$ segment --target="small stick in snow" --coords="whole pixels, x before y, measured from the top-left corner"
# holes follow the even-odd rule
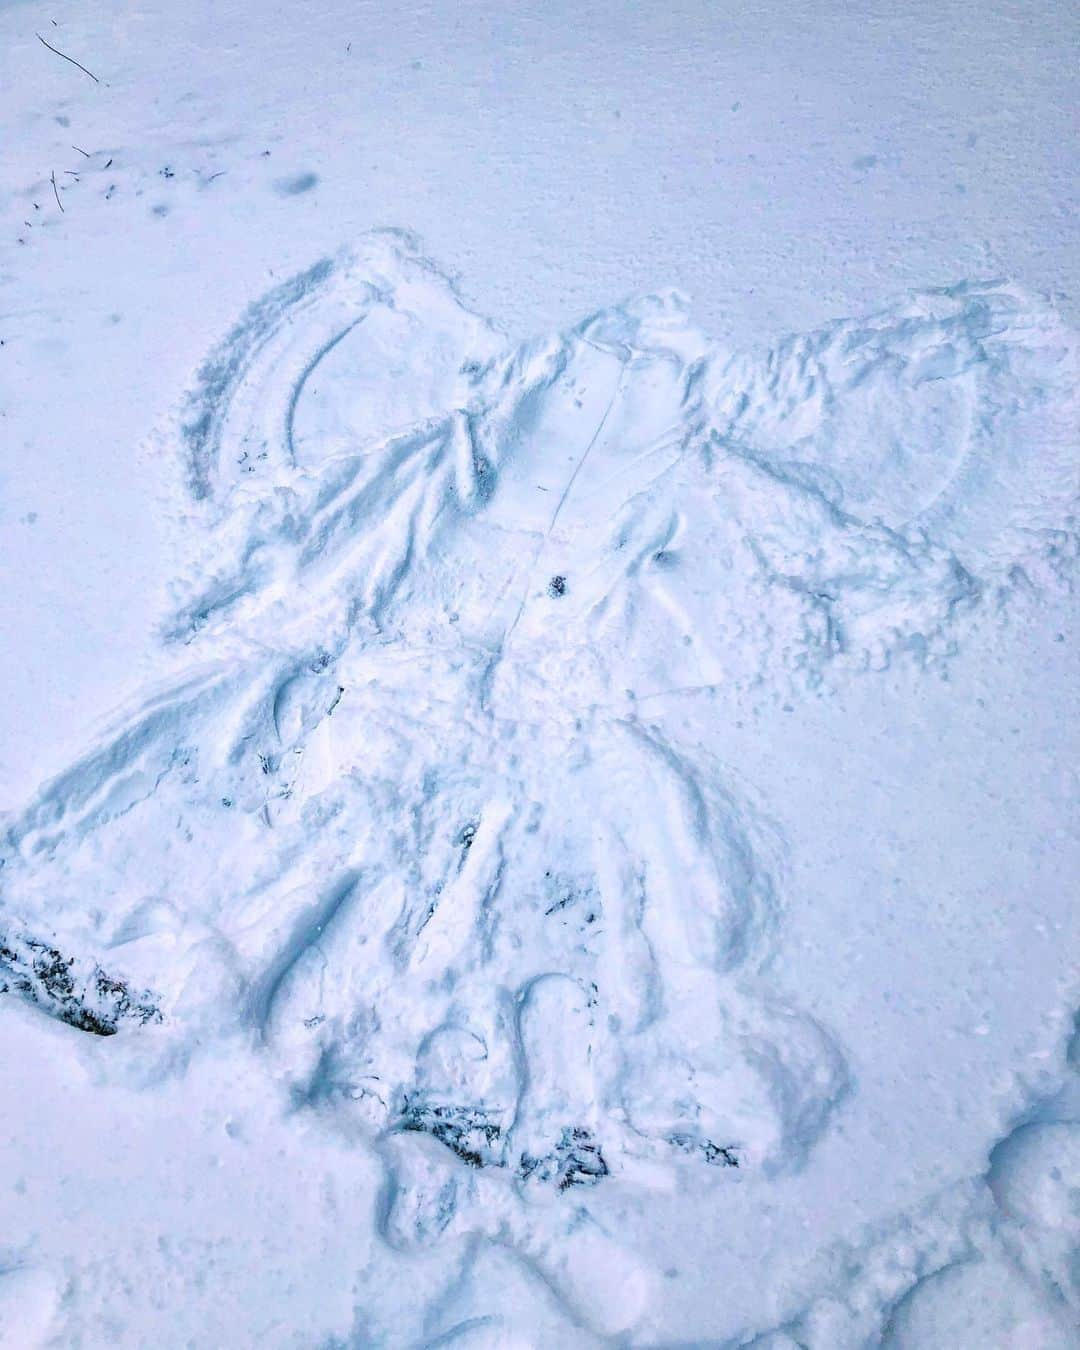
[[[40,34],[35,34],[39,39],[48,49],[72,64],[89,76],[96,83],[100,83],[100,79],[80,63],[53,46],[44,39]]]
[[[52,184],[57,204],[62,214],[64,212],[64,208],[60,199],[55,174],[55,170],[51,172],[50,180]]]
[[[91,157],[90,153],[81,148],[73,144],[71,148],[75,150],[79,153],[88,158]]]

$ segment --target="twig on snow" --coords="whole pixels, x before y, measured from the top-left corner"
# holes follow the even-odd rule
[[[90,153],[81,148],[73,144],[71,148],[75,150],[79,153],[88,158],[91,157]]]
[[[64,212],[64,208],[60,199],[55,175],[55,171],[51,171],[50,180],[52,184],[57,204],[62,214]]]
[[[39,40],[48,49],[72,64],[89,76],[96,83],[100,83],[100,79],[80,63],[53,46],[45,39],[40,34],[36,34]]]

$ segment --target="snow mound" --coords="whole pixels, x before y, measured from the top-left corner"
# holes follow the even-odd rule
[[[414,1251],[457,1231],[497,1236],[603,1334],[632,1326],[648,1281],[631,1267],[608,1302],[573,1282],[595,1262],[632,1261],[597,1227],[566,1228],[564,1196],[609,1183],[666,1187],[690,1168],[707,1184],[799,1166],[852,1084],[831,1031],[770,993],[767,965],[783,912],[783,837],[715,744],[679,744],[648,719],[651,696],[726,685],[782,700],[902,659],[942,666],[973,622],[995,622],[1014,589],[1067,584],[1075,564],[1077,341],[1055,316],[1006,284],[971,285],[922,295],[888,313],[786,341],[760,358],[724,352],[693,328],[677,295],[654,296],[593,317],[567,333],[515,347],[473,315],[407,236],[384,233],[269,292],[208,358],[160,447],[184,462],[178,500],[193,550],[165,631],[164,683],[5,826],[0,984],[84,1030],[119,1030],[161,1069],[226,1035],[248,1037],[292,1103],[380,1151],[387,1169],[377,1222],[391,1248]],[[505,1343],[502,1331],[465,1318],[460,1344]]]

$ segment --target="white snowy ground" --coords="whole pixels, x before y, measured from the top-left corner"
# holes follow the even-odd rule
[[[1074,20],[1051,6],[766,10],[289,5],[47,10],[36,3],[0,6],[4,124],[0,251],[3,686],[0,690],[0,1345],[165,1346],[1071,1346],[1080,1316],[1080,1070],[1074,702],[1078,377],[1075,266]]]

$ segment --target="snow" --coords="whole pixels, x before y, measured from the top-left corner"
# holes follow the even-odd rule
[[[1,1345],[1062,1345],[1074,1343],[1077,1318],[1076,790],[1068,710],[1074,684],[1078,340],[1069,276],[1066,20],[1052,11],[925,13],[832,16],[833,46],[806,51],[824,16],[701,10],[555,10],[150,8],[122,19],[21,4],[0,13],[18,137],[6,146],[4,289],[4,817],[0,819]],[[1017,89],[1029,115],[1000,116],[1000,84]],[[62,185],[40,170],[63,152],[78,164]],[[99,75],[98,81],[46,50],[36,32]]]

